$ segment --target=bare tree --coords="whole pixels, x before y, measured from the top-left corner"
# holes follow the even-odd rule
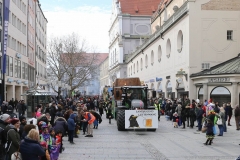
[[[77,88],[88,84],[86,83],[95,78],[96,78],[99,61],[99,54],[94,52],[94,47],[88,47],[86,40],[78,38],[80,37],[74,33],[68,36],[60,38],[54,38],[50,41],[48,49],[48,54],[47,58],[48,70],[50,78],[54,80],[61,81],[71,86],[70,90],[69,95]],[[53,90],[60,96],[62,87],[58,87],[58,91],[52,85]],[[87,53],[89,49],[93,50],[92,53]]]

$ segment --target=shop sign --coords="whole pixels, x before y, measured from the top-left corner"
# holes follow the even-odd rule
[[[145,83],[149,83],[149,81],[145,81]]]
[[[155,82],[155,79],[150,79],[149,81],[152,83],[153,82]]]
[[[230,78],[224,77],[222,78],[210,78],[207,80],[211,83],[218,82],[230,82]]]
[[[156,77],[156,82],[161,81],[162,81],[162,78],[160,78]]]
[[[126,110],[125,113],[125,129],[135,129],[152,128],[158,128],[158,114],[157,110]]]
[[[167,92],[172,92],[172,88],[167,88]]]

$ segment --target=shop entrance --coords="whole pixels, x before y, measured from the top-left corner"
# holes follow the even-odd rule
[[[215,103],[218,102],[221,107],[223,103],[231,102],[231,94],[229,90],[225,87],[221,86],[214,88],[211,92],[210,96],[214,103],[215,101]]]

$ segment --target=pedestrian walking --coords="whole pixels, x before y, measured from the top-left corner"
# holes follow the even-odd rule
[[[240,118],[240,109],[239,105],[236,105],[235,108],[235,112],[234,113],[236,125],[236,130],[240,130],[239,126]]]
[[[208,118],[206,126],[207,128],[206,135],[207,141],[203,144],[207,145],[211,145],[212,143],[213,138],[214,140],[213,126],[214,126],[212,121],[209,119]]]

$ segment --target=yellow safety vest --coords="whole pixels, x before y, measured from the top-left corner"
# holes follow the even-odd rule
[[[156,105],[158,104],[154,104],[155,108],[155,110],[160,110],[160,104]]]

